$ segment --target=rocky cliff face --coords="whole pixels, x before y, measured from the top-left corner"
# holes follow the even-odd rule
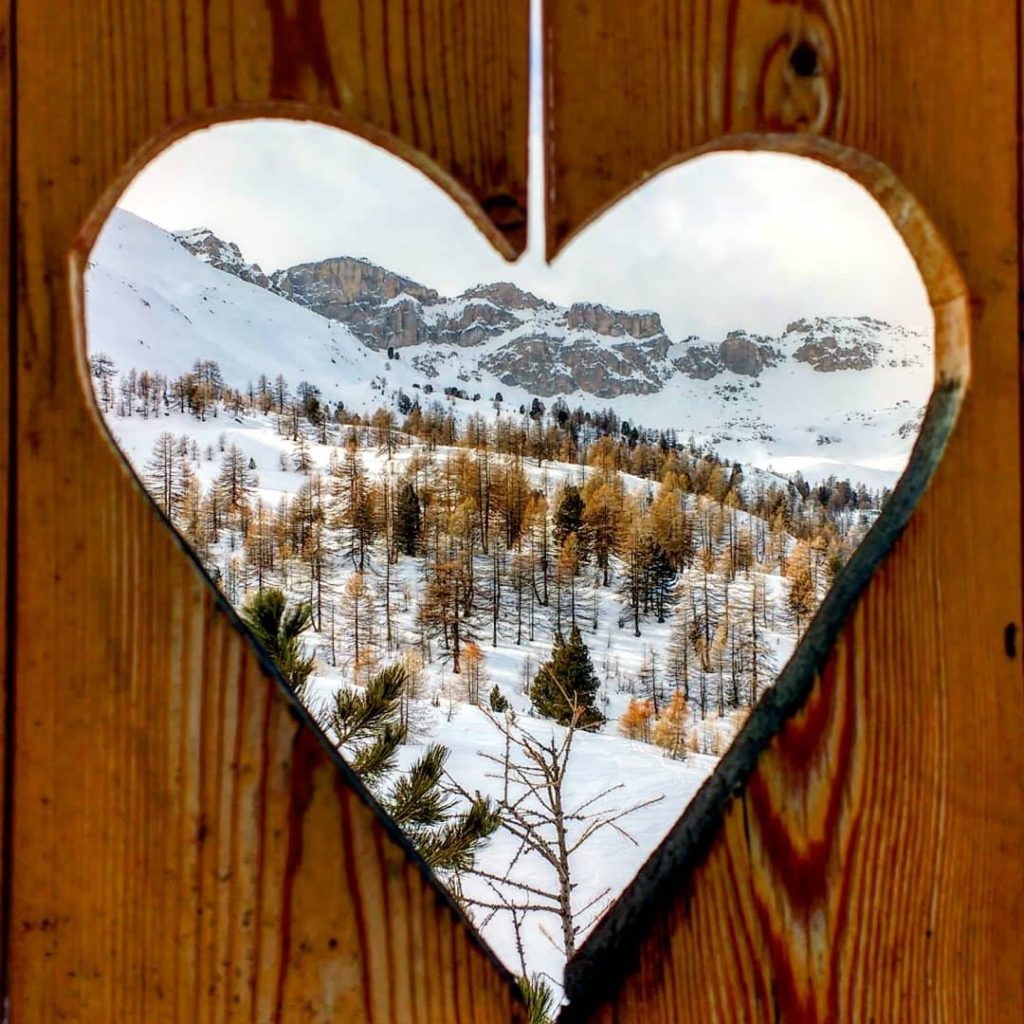
[[[901,352],[886,346],[880,336],[892,330],[888,325],[869,317],[860,317],[855,319],[861,330],[835,332],[831,321],[819,319],[812,321],[804,320],[788,325],[786,334],[801,341],[792,353],[792,359],[808,364],[817,371],[827,373],[845,370],[866,370],[876,366],[903,367],[920,365],[920,355],[911,350]]]
[[[273,274],[273,289],[295,301],[333,319],[351,305],[371,306],[385,304],[404,295],[422,302],[430,303],[439,300],[437,292],[365,260],[351,257],[339,257],[316,263],[301,264]]]
[[[547,302],[509,282],[497,282],[489,284],[482,284],[474,286],[463,293],[463,297],[470,299],[481,299],[509,310],[536,310],[544,308],[553,309],[553,304]]]
[[[674,366],[681,372],[694,379],[709,380],[727,371],[745,377],[758,377],[764,369],[778,364],[781,359],[780,354],[768,338],[752,336],[740,330],[731,332],[718,346],[703,344],[694,339],[688,339],[682,352],[673,359]]]
[[[271,282],[258,265],[248,263],[243,259],[240,249],[236,244],[223,241],[206,227],[176,234],[175,236],[182,246],[202,261],[262,288],[271,288]]]
[[[581,302],[572,304],[566,315],[566,324],[571,330],[588,329],[607,337],[620,337],[627,335],[640,340],[663,335],[664,331],[659,314],[652,312],[628,312],[612,310],[600,304],[585,303]]]
[[[548,397],[582,391],[599,398],[613,398],[626,394],[648,394],[658,391],[666,379],[662,358],[650,348],[634,343],[606,345],[595,339],[584,337],[572,339],[543,335],[538,337],[522,336],[481,359],[480,366],[496,375],[503,384],[520,387],[540,396]]]
[[[347,326],[368,348],[392,351],[411,349],[410,362],[429,379],[451,369],[449,361],[461,349],[458,380],[472,379],[471,364],[494,375],[503,383],[545,397],[582,392],[603,399],[656,393],[676,374],[707,382],[724,375],[756,379],[765,371],[791,360],[823,373],[887,366],[922,365],[920,337],[867,317],[802,319],[789,324],[782,336],[766,337],[736,329],[716,344],[692,338],[673,344],[656,312],[614,310],[600,303],[580,302],[560,307],[508,282],[481,283],[452,298],[364,259],[341,257],[294,266],[268,276],[255,264],[246,264],[238,248],[204,229],[176,235],[182,245],[203,261]]]

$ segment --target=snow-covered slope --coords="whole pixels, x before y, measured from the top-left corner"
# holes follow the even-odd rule
[[[268,274],[244,260],[237,247],[203,230],[174,235],[118,209],[102,232],[87,274],[89,348],[110,354],[121,371],[132,366],[178,375],[200,358],[217,360],[228,383],[239,388],[263,374],[316,383],[325,398],[362,411],[398,396],[449,393],[457,415],[489,411],[499,393],[506,413],[529,407],[535,397],[592,410],[612,407],[621,417],[648,428],[675,430],[743,463],[818,478],[834,474],[875,486],[892,484],[906,462],[932,382],[931,338],[865,317],[821,318],[796,321],[779,337],[754,336],[737,329],[720,342],[668,339],[657,313],[616,311],[588,301],[561,308],[506,283],[483,284],[451,299],[372,264],[346,257]]]
[[[700,722],[701,748],[682,761],[668,758],[659,748],[619,736],[617,721],[635,693],[642,666],[653,653],[659,666],[665,666],[672,622],[644,621],[639,637],[626,624],[617,586],[599,588],[581,580],[579,597],[585,640],[602,683],[597,703],[609,720],[599,733],[577,735],[564,796],[574,808],[611,787],[624,787],[598,804],[602,811],[657,800],[621,823],[625,831],[603,830],[574,859],[577,907],[596,901],[593,912],[580,916],[590,924],[633,877],[716,766],[719,741],[732,736],[736,725],[728,717]],[[195,450],[189,466],[205,490],[214,487],[225,449],[236,444],[259,478],[253,497],[271,509],[294,497],[311,478],[294,468],[294,443],[277,430],[273,416],[233,415],[215,405],[204,420],[171,409],[157,416],[108,416],[108,423],[127,457],[142,476],[158,437],[166,430]],[[438,648],[436,660],[423,666],[423,696],[411,710],[411,742],[402,749],[401,763],[406,768],[430,741],[449,748],[448,774],[464,788],[498,798],[502,789],[489,756],[500,756],[503,738],[483,709],[469,705],[458,694],[458,679]],[[551,654],[554,608],[536,608],[536,638],[516,642],[514,616],[510,609],[495,647],[488,640],[486,622],[479,629],[486,656],[486,686],[497,685],[518,716],[520,726],[542,741],[565,735],[552,721],[533,717],[524,684]],[[326,618],[322,630],[306,634],[308,648],[318,655],[308,703],[315,708],[352,680],[346,628],[339,620],[338,639]],[[392,569],[396,633],[411,645],[416,635],[417,607],[425,594],[426,559],[403,559]],[[547,914],[529,914],[523,925],[522,939],[529,968],[558,982],[564,961],[557,947],[558,921]],[[391,460],[368,444],[359,449],[359,461],[371,479],[400,478],[414,460],[422,467],[430,457],[440,466],[465,450],[440,448],[430,454],[420,441],[400,448]],[[778,628],[765,629],[774,667],[783,665],[797,640],[784,616],[786,581],[775,571],[764,576],[765,598],[778,613]],[[488,942],[511,970],[519,971],[519,956],[507,913],[493,916],[477,911],[476,920]],[[243,556],[240,539],[224,535],[207,560],[233,602],[244,594],[231,566]],[[553,494],[561,485],[581,479],[581,467],[557,462],[524,466],[533,484]],[[478,867],[493,874],[504,872],[516,851],[512,835],[500,831],[478,857]],[[534,856],[519,857],[515,878],[525,885],[551,886],[550,867]],[[334,445],[309,444],[312,471],[328,479]],[[353,569],[339,559],[328,600],[333,607]],[[471,898],[486,900],[494,894],[480,879],[466,878],[463,891]],[[290,577],[293,598],[308,598],[301,570],[293,566],[281,579]],[[622,473],[623,486],[631,493],[647,492],[651,481]],[[735,598],[748,586],[740,577],[730,590]],[[489,569],[484,556],[478,568],[482,580]],[[739,525],[750,526],[754,520],[739,512]]]
[[[175,375],[188,371],[197,358],[217,360],[226,381],[239,388],[264,373],[272,378],[281,372],[293,387],[299,380],[314,380],[327,399],[358,403],[368,397],[367,382],[384,371],[385,358],[360,344],[345,327],[194,257],[169,233],[132,214],[117,209],[104,229],[87,268],[87,327],[90,352],[104,351],[114,359],[118,369],[151,369]]]

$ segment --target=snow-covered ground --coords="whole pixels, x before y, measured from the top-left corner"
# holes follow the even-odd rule
[[[624,887],[675,821],[718,761],[708,753],[690,753],[684,762],[671,759],[655,746],[625,739],[617,732],[617,721],[634,694],[641,668],[652,652],[663,667],[672,622],[644,621],[638,638],[623,617],[622,601],[615,589],[580,584],[578,599],[580,625],[602,684],[598,705],[609,720],[599,733],[576,735],[566,796],[576,806],[610,787],[623,785],[598,805],[611,810],[660,798],[621,823],[628,836],[610,829],[598,833],[576,857],[576,907],[599,901],[585,919],[589,923]],[[276,431],[273,416],[233,416],[221,409],[203,421],[177,411],[148,418],[110,416],[108,422],[123,451],[142,475],[158,435],[165,430],[194,442],[200,459],[192,466],[205,487],[219,474],[222,450],[234,443],[254,465],[260,481],[256,493],[271,508],[310,479],[293,468],[295,445]],[[438,656],[424,667],[425,692],[411,713],[411,742],[403,749],[402,762],[408,766],[428,742],[439,742],[451,749],[448,772],[461,787],[494,796],[501,792],[495,766],[483,755],[501,753],[502,735],[483,710],[466,704],[448,664]],[[560,726],[531,716],[526,683],[550,654],[554,612],[537,608],[536,640],[515,644],[514,630],[506,624],[494,648],[487,623],[477,631],[485,657],[485,694],[495,683],[518,716],[518,724],[539,738],[562,734]],[[321,633],[308,635],[319,656],[308,700],[314,708],[351,680],[350,658],[341,639],[332,648],[326,621]],[[558,946],[559,924],[553,916],[531,914],[522,931],[528,967],[559,980],[564,959]],[[423,587],[423,559],[403,558],[395,569],[397,647],[414,647],[416,609]],[[488,942],[512,970],[520,968],[509,916],[474,914]],[[391,460],[372,447],[360,448],[360,459],[370,478],[399,473],[412,457],[425,455],[422,443],[399,448]],[[515,839],[502,831],[478,857],[482,871],[503,873],[516,848]],[[535,484],[553,492],[565,482],[579,478],[581,467],[554,463],[526,467]],[[516,878],[525,884],[551,885],[551,870],[537,858],[525,857],[517,865]],[[702,749],[719,751],[735,729],[732,721],[713,719],[704,725]],[[790,624],[780,622],[778,630],[767,630],[778,667],[788,658],[795,640]],[[768,603],[773,609],[784,604],[786,581],[774,574],[765,575]],[[310,444],[314,471],[326,474],[334,445]],[[353,569],[342,566],[332,580],[329,601],[339,595]],[[223,543],[212,559],[226,577],[228,560],[236,554]],[[471,878],[464,881],[466,895],[489,898],[484,884]],[[651,482],[624,474],[628,490],[650,490]],[[305,597],[296,573],[291,589],[294,597]],[[440,463],[452,452],[441,447],[433,456]],[[741,511],[741,526],[752,521]]]

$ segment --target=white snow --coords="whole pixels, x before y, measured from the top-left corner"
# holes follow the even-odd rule
[[[641,637],[634,636],[628,620],[621,627],[622,603],[614,588],[593,588],[582,579],[577,596],[580,624],[602,686],[598,702],[608,721],[599,734],[577,734],[567,795],[575,804],[622,782],[625,789],[608,797],[603,806],[619,807],[657,797],[664,798],[621,823],[632,839],[608,830],[595,837],[578,856],[576,906],[583,906],[609,889],[596,911],[610,903],[655,848],[717,763],[717,756],[692,752],[684,762],[672,760],[655,747],[626,739],[617,734],[617,720],[630,701],[642,663],[652,650],[663,666],[671,623],[643,622]],[[236,444],[254,461],[259,478],[258,495],[273,508],[284,495],[293,495],[308,478],[297,470],[280,468],[282,455],[290,465],[295,445],[277,433],[270,416],[233,417],[222,410],[204,421],[176,412],[149,418],[111,416],[108,421],[123,451],[140,472],[162,430],[196,441],[200,457],[194,468],[204,485],[211,483],[219,471],[222,446]],[[482,711],[461,702],[451,669],[440,657],[424,668],[427,698],[418,702],[413,714],[413,742],[404,750],[403,763],[407,766],[427,742],[441,742],[450,748],[449,774],[463,787],[496,796],[501,789],[482,753],[500,753],[501,736]],[[550,655],[553,609],[537,609],[537,640],[516,645],[512,624],[504,623],[497,647],[492,647],[487,622],[477,632],[486,660],[486,692],[496,683],[528,731],[541,738],[562,730],[548,720],[532,718],[524,683]],[[557,946],[559,928],[557,919],[536,914],[524,926],[523,939],[529,967],[559,981],[564,960]],[[340,639],[332,660],[327,625],[309,639],[320,654],[309,701],[315,706],[350,681],[350,664]],[[396,590],[406,595],[396,615],[398,633],[405,643],[412,643],[416,608],[422,587],[422,559],[402,559],[396,568]],[[514,972],[520,969],[508,915],[486,920],[485,912],[474,915],[487,941]],[[371,477],[398,474],[409,458],[426,454],[422,445],[400,448],[392,461],[371,448],[360,448],[360,459]],[[560,485],[580,478],[580,466],[553,463],[526,467],[535,484],[554,494]],[[513,838],[502,832],[479,856],[482,870],[502,873],[516,847]],[[528,856],[517,866],[516,879],[527,884],[551,885],[550,868]],[[795,640],[788,625],[780,622],[778,630],[767,629],[779,668],[790,654]],[[709,748],[735,731],[729,719],[710,719],[704,734]],[[787,582],[776,574],[765,576],[769,605],[782,607]],[[326,473],[333,446],[310,444],[315,471]],[[650,482],[624,473],[626,488],[637,493],[651,488]],[[339,594],[352,569],[343,567],[335,576],[330,595]],[[467,895],[490,896],[483,884],[468,878],[464,884]],[[234,552],[222,546],[216,561],[224,573]],[[292,595],[307,598],[298,580],[293,580]],[[597,629],[593,627],[592,599],[597,594]],[[450,452],[442,447],[434,455],[441,463]],[[751,517],[739,512],[739,525],[748,525]],[[740,577],[733,585],[735,594],[746,586]]]

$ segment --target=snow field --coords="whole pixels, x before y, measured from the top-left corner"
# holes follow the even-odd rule
[[[636,690],[641,668],[653,652],[661,678],[672,622],[645,621],[637,638],[616,588],[594,587],[586,572],[577,590],[577,616],[602,686],[597,703],[608,720],[598,733],[576,735],[567,787],[567,799],[578,805],[609,788],[621,786],[597,805],[610,811],[658,799],[621,822],[626,835],[606,828],[575,855],[575,907],[598,902],[584,919],[591,924],[637,872],[714,768],[717,757],[692,752],[685,761],[674,761],[654,746],[619,736],[616,723]],[[141,474],[158,435],[166,430],[194,441],[200,458],[192,467],[206,488],[219,474],[222,448],[235,444],[254,462],[259,479],[256,494],[270,507],[295,494],[308,477],[292,468],[295,444],[277,432],[273,416],[233,416],[220,409],[204,421],[177,412],[153,417],[112,417],[109,422],[125,454]],[[429,742],[440,742],[450,749],[448,773],[461,788],[496,796],[501,788],[486,754],[501,755],[502,736],[485,712],[464,702],[460,683],[435,643],[432,658],[423,668],[424,695],[410,711],[410,741],[402,751],[402,767],[407,767]],[[550,654],[554,623],[554,607],[536,609],[535,639],[515,644],[515,625],[505,615],[497,647],[492,646],[490,622],[482,622],[476,636],[485,657],[484,696],[495,683],[512,708],[520,725],[538,738],[562,734],[559,725],[532,716],[526,685]],[[384,654],[384,662],[416,644],[417,595],[423,591],[423,559],[404,557],[392,568],[397,650]],[[326,617],[321,632],[306,634],[319,657],[307,700],[314,709],[351,681],[351,664],[343,639],[336,637],[333,655]],[[559,947],[559,920],[534,913],[523,926],[522,941],[529,968],[558,982],[564,961]],[[517,973],[521,968],[508,913],[476,912],[473,916],[496,953]],[[399,448],[391,460],[369,447],[359,448],[360,461],[371,479],[386,474],[398,477],[411,458],[424,456],[425,446],[416,442]],[[566,483],[580,481],[581,466],[552,463],[525,466],[533,484],[553,494]],[[478,857],[479,868],[494,875],[504,872],[517,847],[514,838],[501,830]],[[551,867],[530,853],[516,863],[515,879],[529,885],[551,885]],[[734,730],[731,720],[711,717],[705,725],[704,749],[723,750]],[[780,612],[779,630],[765,629],[780,668],[796,641]],[[784,602],[788,582],[776,574],[766,574],[766,596],[773,609]],[[326,475],[333,445],[309,444],[314,471]],[[327,602],[336,602],[353,568],[338,565],[328,588]],[[224,576],[228,560],[241,555],[225,538],[213,555]],[[294,571],[285,586],[294,599],[309,598],[308,587]],[[624,473],[625,488],[638,494],[654,490],[652,482]],[[485,883],[466,877],[462,887],[468,897],[489,898]],[[367,572],[371,587],[379,583],[380,565]],[[454,449],[439,448],[433,456],[440,464]],[[737,594],[750,586],[740,576],[732,585]],[[738,511],[739,525],[753,525],[753,517]]]

